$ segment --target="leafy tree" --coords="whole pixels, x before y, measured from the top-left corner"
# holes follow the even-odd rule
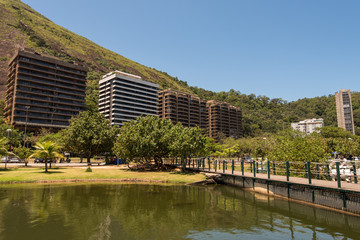
[[[253,154],[257,157],[261,157],[263,160],[269,151],[271,151],[272,143],[272,138],[268,137],[269,138],[263,137],[256,137],[258,138],[253,138],[251,142],[252,150]]]
[[[250,138],[241,138],[243,139],[238,139],[238,140],[235,146],[234,147],[235,153],[234,153],[238,158],[247,155],[251,155],[252,151],[251,140]]]
[[[8,141],[6,137],[2,137],[1,139],[0,137],[0,156],[8,156],[9,152],[8,151]],[[5,170],[7,167],[7,163],[5,163]]]
[[[92,70],[90,70],[87,75],[87,83],[86,90],[85,105],[87,110],[90,111],[98,111],[99,90],[99,80],[104,73],[102,72],[96,72]]]
[[[348,138],[353,137],[351,133],[342,128],[337,127],[333,127],[325,126],[321,128],[320,129],[320,135],[325,138]]]
[[[62,143],[61,138],[61,133],[59,132],[56,133],[52,132],[48,129],[42,128],[39,132],[32,134],[31,138],[30,136],[30,141],[32,144],[36,144],[36,142],[43,142],[50,141],[55,142],[59,145],[61,146]]]
[[[206,147],[207,137],[203,134],[203,130],[198,127],[192,128],[184,127],[179,123],[174,126],[173,130],[176,137],[170,145],[171,150],[173,155],[181,158],[183,164],[185,164],[185,158],[193,156],[204,156],[208,154],[205,151]]]
[[[31,158],[35,157],[44,159],[45,165],[45,172],[49,172],[48,171],[47,163],[49,159],[51,161],[58,157],[62,157],[62,154],[59,153],[59,147],[56,143],[49,141],[45,141],[47,142],[37,142],[34,147],[35,147],[34,153],[30,155],[30,159]]]
[[[26,147],[20,146],[14,148],[14,152],[19,158],[24,160],[25,162],[25,166],[27,166],[29,158],[30,157],[32,153],[31,149]]]
[[[355,156],[360,154],[360,151],[359,138],[338,138],[334,139],[335,146],[334,151],[335,151],[344,156],[351,156],[349,155]]]
[[[118,132],[118,126],[110,126],[109,121],[104,118],[103,115],[98,112],[90,111],[85,111],[74,117],[70,121],[70,125],[65,129],[61,131],[62,140],[64,145],[64,149],[71,152],[77,153],[87,158],[87,163],[90,164],[90,160],[92,156],[107,152],[111,152],[112,150],[115,139]]]
[[[314,162],[325,161],[330,155],[330,151],[327,146],[327,142],[325,138],[317,136],[297,137],[281,136],[276,138],[275,145],[272,150],[269,151],[269,159],[277,161],[293,161],[291,162],[308,161]]]
[[[23,133],[18,130],[13,128],[13,126],[6,124],[2,123],[4,124],[0,124],[0,138],[3,137],[8,138],[8,143],[12,146],[19,146],[23,139]]]
[[[205,149],[207,138],[199,128],[185,128],[180,123],[173,125],[171,121],[154,116],[148,116],[144,117],[140,117],[135,120],[125,123],[121,130],[114,147],[114,153],[129,162],[134,161],[137,163],[149,163],[154,159],[156,164],[162,165],[164,157],[172,156],[184,159],[188,156],[198,156],[207,154]]]
[[[120,157],[129,162],[135,159],[140,163],[149,163],[154,159],[156,164],[162,165],[164,157],[168,157],[170,153],[169,143],[173,141],[174,136],[172,131],[173,125],[171,121],[166,119],[161,119],[156,116],[147,116],[145,117],[140,117],[124,124],[120,131],[120,134],[115,144],[114,151]]]
[[[205,149],[204,149],[205,151],[205,155],[212,155],[216,152],[222,151],[223,147],[220,143],[216,142],[215,139],[211,138],[207,138],[206,140]]]

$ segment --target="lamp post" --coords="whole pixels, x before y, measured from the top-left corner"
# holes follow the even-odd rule
[[[28,117],[28,113],[30,106],[25,106],[26,112],[26,118],[25,125],[25,129],[24,133],[25,131],[24,136],[24,144],[23,144],[25,148],[26,136],[27,127]]]
[[[12,130],[13,129],[8,129],[6,130],[7,134],[7,138],[9,142],[9,137],[10,133]]]
[[[262,152],[261,161],[261,172],[264,172],[264,158],[266,154],[266,137],[263,138],[264,142],[264,147]],[[269,172],[269,169],[266,170]],[[269,164],[268,165],[269,167]]]
[[[265,137],[263,138],[264,142],[264,146],[262,160],[264,160],[264,156],[266,155],[266,152],[267,148],[266,150],[267,146],[267,141],[266,143],[267,138]]]
[[[9,135],[12,130],[13,129],[8,129],[6,130],[7,134],[7,138],[9,142]],[[7,154],[6,159],[5,168],[6,170],[6,164],[8,161],[9,159]]]
[[[117,160],[117,166],[119,166],[119,161],[120,161],[119,157],[115,155]],[[119,134],[117,134],[118,139],[121,135]]]
[[[347,151],[348,149],[348,154],[347,158],[348,160],[352,160],[352,153],[351,155],[352,151],[352,140],[354,140],[350,137],[347,139],[349,140],[348,143],[349,141],[348,147]]]

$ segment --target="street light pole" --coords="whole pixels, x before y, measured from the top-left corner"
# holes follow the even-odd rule
[[[9,138],[10,133],[12,130],[13,129],[8,129],[6,130],[7,132],[7,137],[8,141],[10,141]]]
[[[13,129],[9,129],[5,130],[7,131],[7,138],[9,142],[9,135],[12,130]],[[6,165],[9,159],[8,155],[7,153],[5,165],[5,169],[6,169]]]
[[[25,128],[24,138],[24,142],[23,146],[25,147],[26,137],[27,125],[28,117],[28,113],[30,106],[25,106],[26,111],[26,115]]]

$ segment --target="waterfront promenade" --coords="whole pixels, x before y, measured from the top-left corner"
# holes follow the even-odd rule
[[[221,161],[214,160],[213,162],[202,159],[192,159],[191,161],[187,161],[187,165],[182,165],[175,162],[171,161],[170,165],[175,165],[191,171],[197,171],[207,173],[218,174],[221,178],[216,178],[216,182],[232,185],[241,188],[248,189],[265,194],[274,195],[330,208],[344,212],[360,215],[360,184],[357,183],[356,166],[354,165],[355,170],[353,175],[341,175],[339,169],[339,164],[336,162],[336,171],[329,167],[328,163],[325,171],[320,167],[319,163],[305,163],[305,171],[296,169],[287,162],[283,165],[285,168],[280,168],[277,162],[272,164],[278,168],[272,168],[270,164],[267,164],[267,169],[263,169],[263,164],[259,169],[257,163],[253,162],[249,165],[240,160],[240,165],[234,164],[234,160],[230,161],[223,160]],[[340,179],[346,179],[353,182],[343,181]],[[333,182],[331,179],[337,179]],[[241,170],[238,172],[239,166]]]
[[[344,181],[345,177],[342,175],[340,169],[339,171],[333,170],[336,176],[332,176],[331,170],[327,164],[327,171],[317,171],[315,172],[305,165],[305,172],[294,171],[294,169],[290,169],[290,164],[285,162],[287,166],[282,169],[278,167],[277,169],[270,167],[270,163],[265,169],[263,164],[259,169],[260,165],[250,164],[250,166],[245,166],[244,162],[238,161],[238,164],[234,164],[234,161],[225,160],[221,161],[216,160],[211,162],[197,159],[188,160],[185,168],[191,170],[195,170],[203,172],[225,175],[243,176],[244,177],[254,179],[268,180],[292,184],[297,184],[323,188],[339,189],[349,191],[360,192],[360,183],[357,183],[359,175],[356,175],[356,168],[354,164],[355,174],[347,175],[348,181]],[[307,177],[291,176],[294,172],[302,173]],[[182,166],[182,165],[171,160],[170,165]],[[320,170],[319,165],[315,167]],[[320,164],[318,163],[308,163],[311,164]],[[241,168],[241,172],[237,170]],[[266,170],[270,168],[270,171]]]
[[[341,181],[341,188],[338,188],[338,182],[336,181],[320,180],[316,179],[312,179],[310,185],[307,178],[295,177],[290,177],[288,182],[286,176],[278,175],[270,175],[270,178],[268,178],[268,174],[260,173],[256,173],[256,175],[254,178],[254,174],[250,172],[244,172],[244,176],[241,171],[234,171],[234,173],[230,170],[225,170],[225,172],[222,171],[224,170],[216,171],[213,169],[209,170],[204,169],[198,169],[203,172],[222,174],[231,175],[243,176],[247,178],[252,178],[262,180],[268,180],[275,181],[292,184],[306,185],[309,186],[322,188],[326,189],[327,188],[337,190],[341,189],[342,190],[356,192],[360,192],[360,184],[350,183],[345,181]]]

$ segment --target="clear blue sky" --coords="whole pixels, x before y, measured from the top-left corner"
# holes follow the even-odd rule
[[[355,0],[242,0],[103,0],[24,0],[24,2],[57,24],[85,37],[102,46],[144,65],[158,69],[187,82],[191,85],[215,91],[227,91],[232,88],[246,94],[252,93],[292,101],[300,98],[320,96],[332,94],[342,88],[359,91],[360,69],[360,1]]]

